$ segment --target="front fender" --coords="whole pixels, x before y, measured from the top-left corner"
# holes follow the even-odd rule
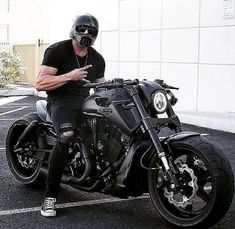
[[[180,132],[167,137],[161,141],[162,146],[164,147],[164,145],[168,147],[169,149],[169,145],[170,146],[172,142],[180,141],[180,140],[188,138],[194,136],[200,136],[201,134],[196,132],[188,131],[182,131],[184,132]]]

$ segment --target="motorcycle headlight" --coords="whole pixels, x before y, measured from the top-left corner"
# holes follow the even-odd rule
[[[155,93],[153,97],[153,104],[156,111],[156,112],[160,114],[165,112],[167,108],[167,99],[166,95],[162,92],[159,91]]]

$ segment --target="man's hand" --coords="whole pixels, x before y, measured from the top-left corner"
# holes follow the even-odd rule
[[[69,71],[66,75],[69,81],[73,81],[82,80],[86,82],[90,82],[89,81],[85,79],[87,77],[88,71],[85,71],[88,69],[92,67],[92,65],[87,65],[81,68],[75,69],[70,72]]]

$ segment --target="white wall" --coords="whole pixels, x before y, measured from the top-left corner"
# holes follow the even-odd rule
[[[34,43],[39,39],[43,39],[45,43],[49,41],[49,23],[48,23],[50,16],[49,10],[50,8],[50,1],[46,0],[35,1],[31,0],[9,0],[9,11],[0,14],[0,20],[1,24],[5,24],[8,25],[8,32],[7,36],[9,42],[14,43],[19,43],[23,44]]]
[[[88,12],[96,16],[100,23],[100,32],[94,48],[100,51],[106,60],[106,79],[115,77],[147,79],[162,78],[169,84],[181,87],[176,93],[180,101],[176,106],[177,110],[235,112],[235,91],[233,87],[235,80],[235,12],[230,18],[224,19],[224,0],[98,0],[71,0],[67,1],[61,0],[43,0],[39,1],[25,0],[10,0],[10,8],[15,11],[13,19],[9,19],[7,15],[0,15],[0,19],[10,21],[11,25],[10,32],[11,37],[20,42],[38,37],[51,43],[68,38],[73,18],[77,15]],[[28,4],[32,8],[23,7]],[[21,6],[21,14],[17,11]],[[233,0],[233,5],[235,10],[235,0]]]
[[[146,78],[150,79],[159,78],[166,80],[167,84],[172,84],[180,87],[180,91],[176,92],[180,102],[176,105],[177,110],[198,111],[235,112],[235,90],[232,88],[235,83],[235,15],[232,18],[224,19],[224,0],[113,0],[117,6],[115,15],[118,15],[118,28],[111,25],[101,32],[101,52],[105,57],[107,64],[107,68],[106,72],[107,78],[111,77],[138,78]]]

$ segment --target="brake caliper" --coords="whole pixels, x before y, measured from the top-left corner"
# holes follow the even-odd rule
[[[185,207],[192,204],[193,197],[194,197],[198,189],[197,181],[197,177],[195,175],[193,169],[189,168],[187,164],[181,164],[179,168],[180,176],[186,176],[190,179],[182,179],[183,181],[180,190],[173,190],[169,191],[166,186],[162,189],[164,189],[164,195],[168,200],[171,204],[173,204],[177,207]],[[191,190],[189,194],[188,191],[188,190]],[[186,191],[187,188],[187,194],[185,193]]]

